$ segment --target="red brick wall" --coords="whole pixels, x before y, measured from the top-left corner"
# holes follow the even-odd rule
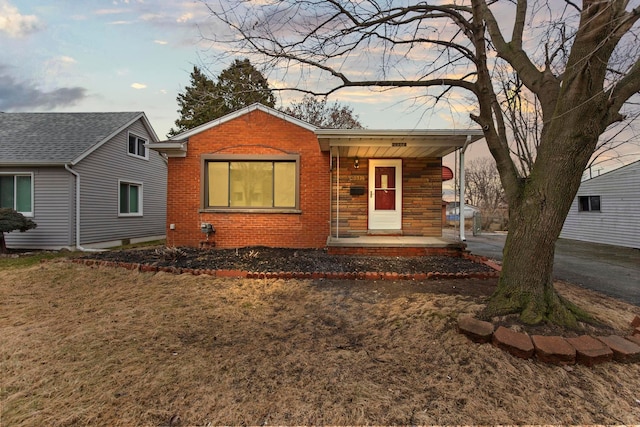
[[[404,158],[402,169],[403,192],[402,197],[403,210],[402,225],[402,234],[416,236],[442,236],[442,164],[440,158]],[[354,158],[340,158],[339,217],[338,226],[340,235],[365,235],[368,230],[368,159],[359,159],[359,169],[354,169]],[[331,201],[332,211],[331,234],[335,237],[336,229],[336,174],[335,169],[333,174]],[[350,189],[353,186],[365,188],[365,195],[350,195]]]
[[[198,246],[207,236],[200,231],[200,224],[204,222],[211,223],[217,232],[209,239],[215,241],[215,246],[221,248],[256,246],[311,248],[325,247],[329,231],[330,178],[329,171],[329,155],[320,151],[317,139],[313,132],[256,109],[249,113],[188,138],[187,158],[170,158],[168,168],[167,225],[167,244],[178,246]],[[300,213],[277,213],[201,212],[201,158],[202,154],[245,154],[249,155],[264,154],[273,155],[300,154]],[[171,230],[168,224],[175,224],[175,229]]]

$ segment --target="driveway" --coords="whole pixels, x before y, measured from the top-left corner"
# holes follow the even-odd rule
[[[566,239],[559,239],[556,245],[554,272],[554,278],[579,285],[631,303],[640,306],[640,250],[630,248],[598,244]],[[502,260],[502,249],[504,245],[506,234],[491,233],[484,233],[478,236],[466,235],[468,248],[473,254],[485,256],[492,259]]]

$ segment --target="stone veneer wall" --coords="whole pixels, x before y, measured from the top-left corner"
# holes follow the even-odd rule
[[[414,236],[442,236],[442,163],[441,158],[403,158],[402,182],[403,186],[402,203],[403,207],[402,234]],[[354,158],[341,158],[339,172],[339,217],[338,228],[340,236],[351,235],[366,235],[368,231],[368,159],[359,159],[359,168],[354,168]],[[334,169],[332,173],[331,196],[331,235],[336,236],[336,212],[337,208],[336,197],[337,168],[334,158]],[[364,195],[351,195],[349,190],[353,187],[364,187]]]

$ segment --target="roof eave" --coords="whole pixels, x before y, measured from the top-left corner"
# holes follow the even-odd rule
[[[69,161],[62,161],[40,160],[28,160],[26,161],[0,161],[0,167],[63,167],[66,165],[72,163]]]
[[[180,158],[186,157],[187,151],[187,143],[186,139],[181,141],[166,141],[146,144],[148,148],[163,154],[169,158],[176,157]]]
[[[460,130],[372,130],[350,129],[318,129],[316,134],[322,151],[330,151],[332,147],[358,147],[381,148],[387,147],[406,148],[408,152],[410,148],[418,148],[439,147],[440,156],[443,156],[463,147],[467,143],[471,143],[483,138],[484,134],[480,129]]]
[[[155,142],[159,140],[155,131],[149,121],[144,112],[139,112],[132,119],[118,127],[110,134],[97,143],[93,145],[75,158],[70,164],[75,165],[88,156],[117,135],[128,128],[134,123],[139,120],[141,120],[151,139]]]
[[[271,108],[259,103],[255,103],[242,108],[224,116],[198,126],[194,128],[174,136],[169,139],[172,140],[182,140],[187,139],[192,136],[237,118],[254,111],[259,110],[263,112],[279,118],[313,132],[317,130],[317,127],[304,121],[291,116],[281,111]]]

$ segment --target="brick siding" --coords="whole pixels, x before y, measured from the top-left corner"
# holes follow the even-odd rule
[[[321,152],[315,133],[259,110],[256,110],[189,137],[186,158],[170,158],[168,168],[167,225],[167,244],[178,246],[200,246],[207,236],[200,231],[200,223],[212,223],[217,232],[209,238],[219,248],[227,248],[251,246],[314,248],[324,247],[329,233],[330,185],[329,154]],[[201,212],[202,183],[201,178],[201,157],[205,154],[226,154],[269,155],[300,154],[300,213]],[[174,231],[169,228],[170,224],[176,225]]]

